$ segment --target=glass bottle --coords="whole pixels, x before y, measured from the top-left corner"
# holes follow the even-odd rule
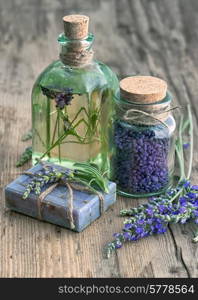
[[[136,76],[123,79],[120,83],[120,94],[115,97],[115,114],[110,139],[111,175],[111,179],[117,183],[118,193],[127,197],[146,197],[162,193],[171,184],[174,168],[174,155],[175,151],[174,146],[175,132],[176,124],[170,110],[170,106],[172,98],[169,92],[167,92],[167,86],[166,82],[158,78],[149,76]]]
[[[63,17],[64,33],[59,35],[58,40],[61,47],[60,55],[60,59],[52,63],[41,73],[33,87],[32,96],[33,150],[33,164],[42,159],[66,166],[70,166],[75,162],[88,162],[96,164],[100,170],[105,172],[108,168],[108,149],[107,132],[111,126],[112,104],[112,99],[119,87],[119,83],[116,76],[109,67],[102,63],[93,59],[93,55],[92,44],[94,40],[94,35],[88,32],[89,17],[80,15],[72,15]]]

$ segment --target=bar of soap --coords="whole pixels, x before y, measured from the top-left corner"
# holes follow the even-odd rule
[[[12,210],[30,216],[34,218],[38,218],[38,208],[37,204],[38,196],[31,192],[29,196],[25,201],[22,197],[26,186],[30,181],[32,179],[27,175],[22,175],[5,187],[5,193],[6,207]],[[89,192],[73,190],[73,216],[75,228],[72,230],[79,232],[83,230],[101,215],[100,210],[100,200],[97,194],[93,194]],[[44,198],[42,202],[42,220],[51,223],[67,228],[71,229],[69,221],[67,217],[67,203],[68,191],[66,186],[58,185],[55,189]],[[103,193],[103,210],[106,211],[110,205],[116,202],[116,184],[113,182],[109,182],[108,185],[109,189],[109,193]],[[27,172],[36,173],[43,167],[39,164],[28,170]]]

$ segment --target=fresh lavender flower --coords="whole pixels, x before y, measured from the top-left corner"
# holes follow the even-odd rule
[[[39,195],[40,194],[42,189],[45,185],[55,183],[61,180],[64,181],[65,181],[72,177],[73,175],[73,171],[69,169],[65,169],[64,171],[59,170],[48,165],[44,165],[42,170],[41,170],[37,173],[35,173],[33,177],[30,179],[30,183],[27,186],[25,191],[23,195],[23,199],[26,199],[29,195],[32,191],[33,192],[37,195]]]
[[[30,160],[31,160],[32,156],[32,147],[30,146],[31,147],[27,147],[23,153],[21,155],[19,159],[16,164],[16,167],[20,167],[24,165],[24,164]]]
[[[56,91],[51,88],[48,88],[41,86],[41,91],[42,89],[43,95],[44,95],[51,99],[55,99],[56,105],[56,107],[60,108],[62,110],[65,106],[66,105],[70,105],[73,98],[73,89],[71,88],[65,88],[65,89],[60,91]]]
[[[66,106],[64,105],[70,105],[73,98],[73,89],[69,88],[68,87],[65,91],[65,92],[58,93],[55,98],[56,103],[56,107],[60,107],[58,108],[62,109]]]
[[[194,191],[198,191],[198,185],[194,185],[190,188]]]
[[[91,192],[98,194],[98,191],[108,192],[108,182],[99,171],[93,166],[88,163],[75,163],[74,166],[75,169],[68,169],[55,166],[43,163],[43,167],[38,173],[32,174],[28,172],[23,173],[31,176],[29,184],[26,187],[23,197],[23,200],[27,198],[31,192],[34,192],[37,196],[42,192],[42,188],[47,185],[59,182],[64,184],[67,183],[76,183],[81,185],[88,189]]]
[[[122,210],[120,214],[123,216],[130,216],[130,218],[125,220],[123,229],[122,233],[118,233],[114,234],[115,240],[107,245],[107,256],[109,256],[111,252],[117,248],[121,248],[124,242],[129,241],[135,241],[147,236],[155,234],[163,234],[167,231],[168,223],[178,223],[183,224],[191,219],[195,219],[196,224],[198,221],[198,191],[193,190],[193,186],[188,186],[187,191],[185,190],[186,180],[183,184],[184,191],[187,192],[185,196],[181,196],[175,201],[171,202],[170,199],[166,199],[166,194],[159,197],[152,197],[147,204],[141,205],[137,208],[132,208],[128,210]],[[175,196],[178,192],[178,188],[173,189],[169,189],[168,192],[170,192]],[[137,209],[139,212],[137,215]]]

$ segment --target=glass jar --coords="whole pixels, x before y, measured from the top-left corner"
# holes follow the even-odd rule
[[[65,32],[59,35],[58,41],[61,47],[60,59],[52,63],[41,73],[33,87],[32,96],[33,158],[33,165],[40,159],[49,161],[69,167],[76,162],[88,162],[96,164],[103,173],[109,168],[108,157],[108,152],[107,129],[111,127],[112,113],[112,98],[119,89],[119,83],[117,77],[109,67],[102,63],[93,59],[93,55],[92,44],[94,40],[93,34],[88,33],[88,17],[84,16],[75,15],[73,16],[67,16],[63,19]]]
[[[158,78],[154,78],[149,76],[136,76],[127,78],[128,85],[127,90],[121,89],[121,95],[115,98],[115,112],[113,125],[110,137],[111,179],[117,183],[118,193],[127,197],[145,197],[160,194],[170,186],[172,180],[174,168],[174,157],[175,151],[174,144],[176,124],[170,110],[170,104],[172,99],[170,93],[166,91],[166,86],[164,83],[164,88],[160,91],[159,83]],[[149,80],[156,80],[156,85],[148,91]],[[121,81],[123,86],[126,79]],[[141,85],[138,86],[138,81],[141,81]]]

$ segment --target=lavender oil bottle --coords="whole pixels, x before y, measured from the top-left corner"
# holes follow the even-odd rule
[[[93,53],[92,46],[94,39],[94,35],[88,32],[89,17],[81,15],[71,15],[63,17],[64,32],[58,36],[58,42],[61,48],[60,53],[60,59],[52,63],[41,73],[33,87],[32,96],[33,150],[33,164],[42,159],[69,167],[76,162],[89,162],[97,165],[100,170],[104,172],[109,168],[108,157],[108,149],[107,132],[111,126],[112,114],[112,99],[119,88],[119,84],[116,76],[110,68],[101,62],[97,61],[93,58]]]

